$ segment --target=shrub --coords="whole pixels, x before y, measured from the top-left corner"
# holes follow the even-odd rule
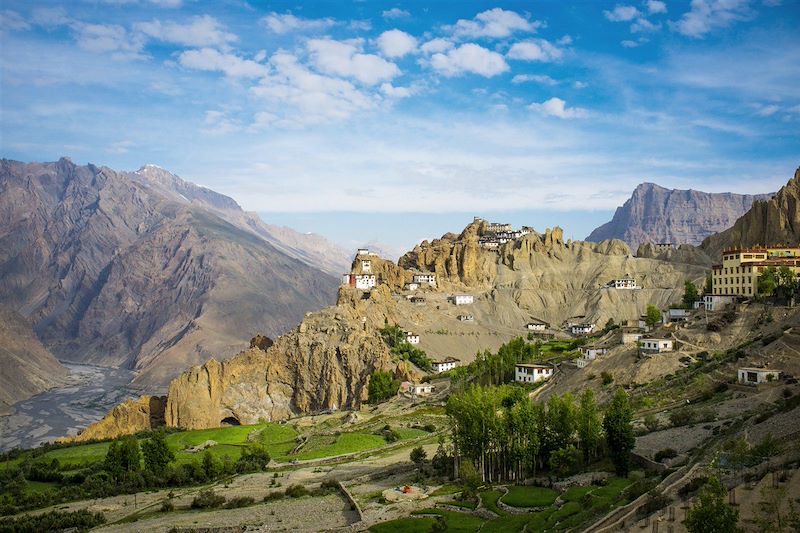
[[[607,385],[611,384],[614,380],[613,376],[608,372],[604,370],[601,374],[601,377],[603,385]]]
[[[161,512],[170,512],[174,511],[174,505],[172,501],[168,499],[168,500],[163,501],[161,507]]]
[[[689,407],[684,407],[672,411],[669,415],[670,422],[676,427],[691,424],[695,418],[695,413],[693,409]]]
[[[263,501],[266,502],[278,500],[282,499],[285,495],[283,492],[276,491],[274,492],[269,493],[264,497]]]
[[[208,508],[217,508],[225,503],[225,497],[217,494],[211,488],[200,492],[193,500],[191,504],[191,508],[197,508],[201,509]]]
[[[653,413],[646,415],[643,422],[648,431],[653,432],[658,430],[660,424],[658,420]]]
[[[421,445],[412,449],[410,453],[410,457],[411,461],[418,465],[422,464],[426,460],[427,454]]]
[[[659,451],[655,454],[654,459],[657,462],[662,462],[666,459],[676,458],[677,454],[676,450],[670,448],[666,448]]]
[[[390,373],[382,371],[377,371],[371,375],[368,387],[368,393],[369,403],[380,403],[396,395],[400,384],[399,380],[394,379]]]
[[[254,498],[247,496],[239,496],[241,497],[236,497],[229,500],[225,503],[224,507],[228,509],[236,508],[245,507],[254,503]]]
[[[391,428],[382,430],[382,434],[387,443],[392,443],[398,441],[401,437],[399,433],[395,430]]]
[[[639,516],[647,516],[665,507],[671,503],[671,498],[654,489],[648,493],[648,497],[645,504],[636,511]]]
[[[77,511],[52,511],[37,515],[25,515],[0,519],[0,531],[23,532],[56,531],[71,529],[83,531],[105,524],[106,520],[102,513],[91,513],[87,510],[82,509]]]
[[[236,472],[243,473],[261,471],[265,469],[272,458],[261,443],[253,442],[244,448],[240,457],[235,464]]]
[[[286,497],[299,498],[310,494],[308,490],[305,486],[299,484],[295,484],[290,486],[286,488],[285,493]]]
[[[678,490],[678,495],[682,498],[686,498],[691,495],[695,493],[703,486],[708,482],[708,478],[704,476],[699,476],[692,479]]]
[[[424,431],[432,433],[436,431],[436,426],[433,424],[426,424],[423,428]]]

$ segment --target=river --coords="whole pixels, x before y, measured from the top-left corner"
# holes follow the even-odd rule
[[[142,392],[128,386],[135,374],[129,370],[66,362],[61,362],[70,372],[67,385],[46,391],[14,405],[10,415],[0,417],[0,451],[5,451],[15,447],[30,448],[63,436],[75,435],[79,430],[100,419],[115,405],[129,398],[139,396]]]

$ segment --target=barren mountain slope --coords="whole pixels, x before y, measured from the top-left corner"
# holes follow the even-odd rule
[[[625,241],[634,251],[641,244],[648,242],[698,245],[706,237],[731,227],[736,219],[745,213],[755,201],[767,199],[773,194],[751,195],[743,195],[731,193],[708,193],[691,190],[673,190],[664,188],[652,183],[643,183],[635,189],[630,199],[617,209],[611,221],[597,228],[587,237],[586,241],[597,242],[610,239],[619,239]]]
[[[9,406],[50,388],[62,384],[68,372],[37,339],[30,324],[19,314],[0,305],[0,414],[6,414]]]
[[[223,358],[236,353],[256,331],[276,336],[295,324],[307,311],[318,309],[334,300],[336,279],[278,250],[262,239],[229,223],[201,203],[178,202],[154,188],[145,186],[107,168],[75,165],[65,158],[56,163],[26,164],[5,160],[0,163],[0,297],[8,306],[31,319],[41,340],[60,358],[109,365],[122,365],[142,371],[137,381],[147,388],[162,388],[180,371],[213,355]]]
[[[750,210],[739,219],[728,229],[718,234],[708,237],[701,245],[702,250],[713,257],[719,257],[720,252],[726,248],[781,244],[796,246],[800,240],[800,167],[795,173],[793,178],[778,192],[771,199],[754,203]]]

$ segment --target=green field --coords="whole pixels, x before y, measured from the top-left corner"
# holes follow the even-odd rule
[[[546,488],[527,486],[509,486],[508,493],[501,498],[502,503],[514,507],[530,508],[537,507],[543,507],[551,505],[558,496],[558,492]]]

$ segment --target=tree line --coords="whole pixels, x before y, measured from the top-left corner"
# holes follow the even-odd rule
[[[602,417],[591,389],[586,389],[577,400],[571,393],[551,396],[546,403],[531,401],[524,390],[517,387],[472,385],[463,391],[450,396],[446,408],[452,427],[453,452],[456,462],[469,461],[479,473],[483,482],[519,481],[544,470],[559,475],[567,475],[607,454],[613,461],[617,475],[627,476],[630,465],[630,453],[635,442],[632,424],[633,413],[627,394],[620,388],[607,407]]]

